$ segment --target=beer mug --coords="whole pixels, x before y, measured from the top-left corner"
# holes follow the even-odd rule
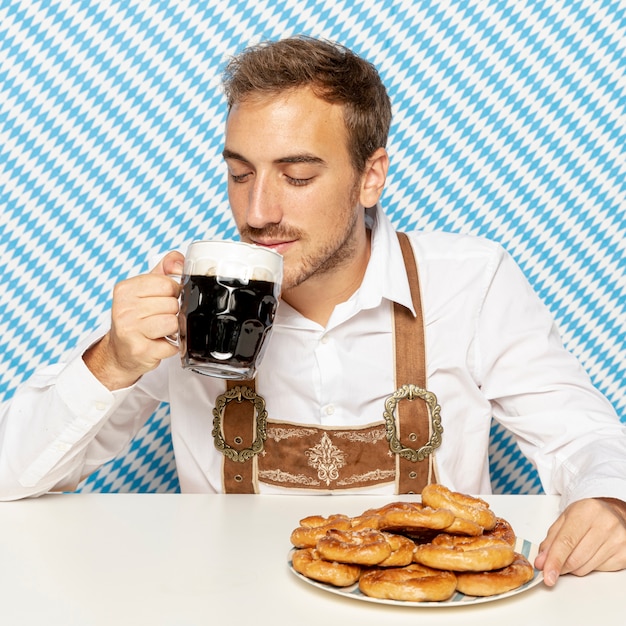
[[[281,255],[265,247],[234,241],[195,241],[189,245],[185,258],[181,286],[178,343],[182,367],[209,376],[228,379],[249,379],[254,377],[268,343],[279,299],[283,272],[283,259]]]

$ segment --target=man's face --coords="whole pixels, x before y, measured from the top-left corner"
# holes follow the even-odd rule
[[[358,242],[363,240],[363,208],[359,201],[360,178],[352,166],[347,147],[347,135],[341,106],[325,102],[308,89],[299,89],[279,96],[256,96],[235,105],[230,111],[226,126],[224,157],[228,166],[228,194],[235,221],[243,241],[271,247],[284,256],[284,290],[290,289],[313,277],[319,277],[338,269],[360,252]]]

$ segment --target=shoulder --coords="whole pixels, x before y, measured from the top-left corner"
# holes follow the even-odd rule
[[[497,242],[478,236],[440,231],[427,232],[423,231],[412,231],[407,233],[418,260],[427,261],[447,260],[452,263],[457,262],[462,263],[473,260],[487,262],[492,262],[496,259],[506,254],[502,246]]]
[[[425,295],[438,294],[447,299],[462,298],[468,307],[471,300],[476,306],[480,306],[487,293],[496,286],[500,289],[519,290],[523,281],[520,269],[512,258],[499,243],[482,237],[445,232],[415,232],[408,233],[414,252],[421,282]]]

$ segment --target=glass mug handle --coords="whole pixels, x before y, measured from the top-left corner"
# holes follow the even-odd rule
[[[173,334],[175,335],[168,335],[164,337],[167,342],[176,347],[180,348],[180,345],[178,333]],[[179,284],[179,288],[182,284],[182,275],[176,275],[168,274],[167,276],[175,281]]]

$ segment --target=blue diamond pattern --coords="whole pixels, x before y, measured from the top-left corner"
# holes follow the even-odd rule
[[[109,310],[111,288],[118,279],[144,270],[150,256],[196,237],[236,236],[228,208],[220,153],[224,112],[219,76],[228,57],[252,42],[301,32],[341,41],[378,65],[395,106],[390,141],[392,165],[383,203],[398,229],[441,229],[489,237],[502,243],[515,258],[556,318],[566,346],[579,358],[599,388],[626,418],[625,376],[626,288],[625,270],[626,142],[626,6],[618,0],[579,0],[556,3],[548,0],[452,1],[419,0],[259,2],[204,0],[144,2],[129,0],[0,0],[0,249],[4,282],[0,303],[0,400],[10,399],[18,385],[40,365],[57,360]],[[126,451],[83,483],[82,491],[179,491],[171,444],[168,406],[161,406]],[[542,490],[535,471],[521,455],[513,437],[495,423],[491,435],[492,482],[495,492],[536,493]]]

